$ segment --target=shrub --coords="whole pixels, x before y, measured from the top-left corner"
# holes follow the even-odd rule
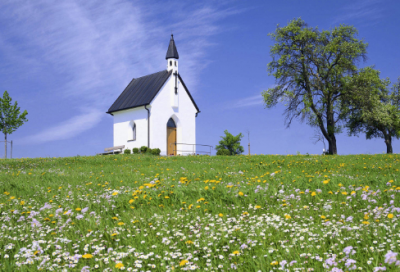
[[[124,154],[131,154],[131,150],[129,149],[125,149],[124,152]]]
[[[150,154],[151,156],[152,153],[152,149],[151,148],[147,148],[146,153],[146,154]]]
[[[159,148],[155,148],[153,149],[152,150],[152,154],[158,156],[160,155],[161,151]]]
[[[141,146],[140,149],[141,153],[145,153],[147,151],[148,147],[146,146]]]
[[[229,150],[229,154],[227,155],[238,155],[244,152],[244,148],[240,145],[240,142],[243,136],[240,132],[238,135],[234,136],[226,130],[224,131],[225,135],[226,136],[221,136],[222,140],[219,141],[219,145],[217,147],[216,145],[216,150],[225,149]]]
[[[133,154],[138,154],[139,153],[139,149],[137,148],[133,148],[132,151]]]
[[[218,155],[227,156],[231,155],[229,150],[227,149],[219,149],[216,154]]]

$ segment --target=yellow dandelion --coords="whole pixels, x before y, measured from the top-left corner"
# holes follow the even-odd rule
[[[113,192],[112,195],[115,196],[119,193],[117,192]]]
[[[395,216],[394,215],[390,213],[390,215],[389,213],[387,217],[390,219],[391,219]]]
[[[121,263],[117,263],[115,266],[115,268],[116,268],[120,269],[124,267],[125,266]]]
[[[183,266],[187,264],[188,262],[188,260],[183,260],[178,264],[181,266]]]
[[[321,216],[320,215],[321,219],[326,219],[326,216],[322,215]]]
[[[221,213],[217,214],[220,216],[218,217],[223,217],[223,214]]]
[[[245,194],[243,192],[239,192],[238,195],[243,196]]]
[[[117,224],[121,226],[125,224],[123,222],[119,222],[119,223]]]
[[[323,184],[328,184],[330,180],[328,179],[329,180],[325,180],[324,179]]]
[[[317,195],[316,192],[312,192],[311,195],[312,196],[316,196]]]
[[[81,211],[81,208],[77,207],[79,208],[74,209],[77,211]]]
[[[235,255],[240,255],[240,253],[237,249],[236,251],[233,251],[232,254]]]
[[[89,259],[93,257],[93,255],[87,253],[87,254],[82,255],[82,258],[87,259]]]
[[[289,215],[285,215],[286,220],[287,219],[291,219],[291,216]]]
[[[371,224],[367,221],[363,221],[362,224],[368,225]]]

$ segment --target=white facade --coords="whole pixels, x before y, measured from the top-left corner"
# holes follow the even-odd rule
[[[160,148],[162,155],[167,155],[167,121],[171,118],[175,121],[176,127],[176,137],[177,143],[196,144],[196,116],[197,110],[184,86],[180,81],[179,77],[176,79],[178,88],[175,94],[175,77],[172,73],[150,104],[146,106],[150,113],[150,117],[148,120],[148,112],[144,106],[121,111],[113,112],[114,120],[114,146],[125,145],[125,148],[130,149],[135,147],[148,146],[148,123],[150,118],[150,137],[149,148]],[[177,144],[178,155],[184,155],[191,154],[196,152],[196,146]],[[133,135],[133,125],[136,124],[136,139],[132,141]],[[168,61],[173,61],[173,72],[177,71],[174,60],[169,59]]]

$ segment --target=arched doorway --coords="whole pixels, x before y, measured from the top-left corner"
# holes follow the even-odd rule
[[[175,121],[171,118],[170,118],[167,123],[167,155],[176,155],[176,134],[177,136],[176,129],[176,125]]]

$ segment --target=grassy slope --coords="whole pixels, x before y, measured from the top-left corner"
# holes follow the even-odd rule
[[[357,261],[356,265],[367,270],[384,262],[384,255],[389,250],[399,252],[397,220],[400,213],[393,209],[399,206],[399,181],[400,155],[350,156],[293,156],[179,157],[171,158],[135,155],[112,156],[1,160],[0,165],[0,219],[2,223],[0,246],[1,270],[13,271],[18,263],[31,259],[35,264],[23,264],[20,269],[24,271],[35,269],[47,255],[51,259],[40,267],[56,263],[60,268],[72,264],[78,270],[85,266],[115,269],[116,262],[122,261],[124,268],[135,268],[134,261],[139,260],[144,269],[163,271],[169,269],[196,268],[214,270],[221,264],[225,269],[235,267],[241,271],[261,270],[268,271],[284,262],[298,261],[292,267],[322,269],[322,265],[333,253],[342,259],[341,268],[350,257]],[[32,251],[33,256],[21,256],[20,248],[31,246],[38,240],[46,241]],[[64,255],[84,254],[91,253],[94,257],[74,263]],[[354,246],[356,253],[347,257],[343,250],[346,246]],[[72,241],[64,244],[56,239],[62,237]],[[31,226],[34,217],[41,226]],[[40,210],[47,202],[53,207]],[[28,215],[28,211],[39,212],[34,216]],[[87,212],[77,211],[86,207],[90,208]],[[188,264],[178,265],[184,260],[188,260]],[[63,210],[56,215],[56,208]],[[84,216],[80,219],[75,217],[80,214]],[[383,252],[377,251],[379,244]],[[372,264],[366,264],[370,257]],[[351,215],[354,219],[346,221]],[[368,250],[373,245],[376,249]],[[154,269],[149,264],[157,265]]]

